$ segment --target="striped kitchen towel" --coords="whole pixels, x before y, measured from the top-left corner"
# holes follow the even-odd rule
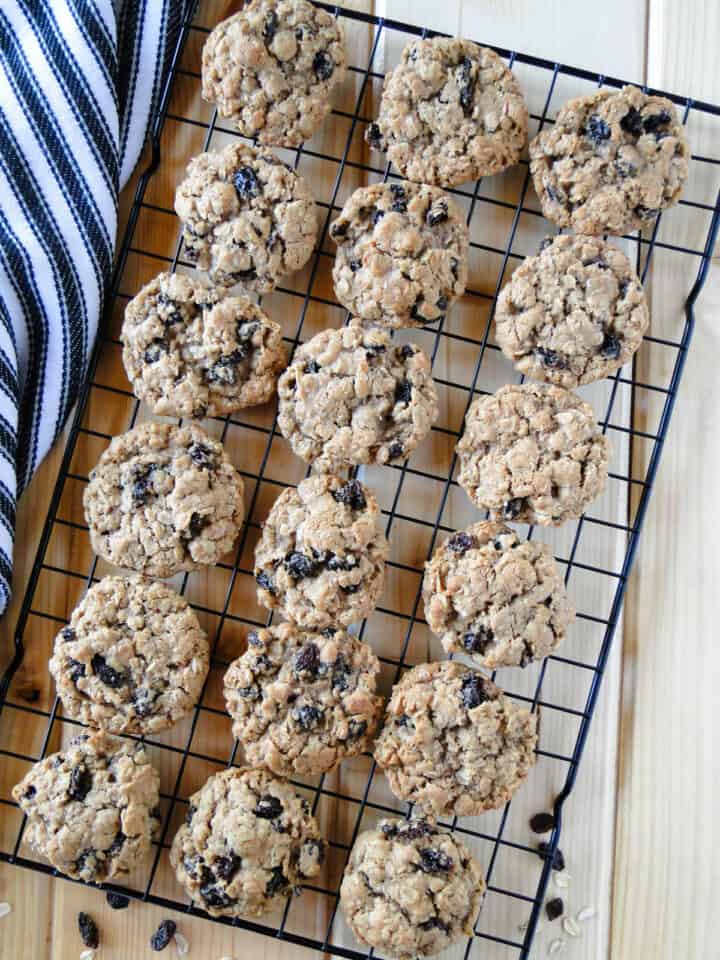
[[[84,378],[111,272],[117,223],[118,194],[137,162],[188,5],[187,0],[0,0],[0,614],[6,609],[10,594],[16,501],[63,426]]]

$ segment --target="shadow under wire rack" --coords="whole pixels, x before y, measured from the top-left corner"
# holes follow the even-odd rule
[[[543,713],[537,764],[528,781],[503,810],[443,824],[458,833],[485,866],[488,891],[471,938],[447,952],[447,957],[528,958],[562,827],[563,806],[574,786],[693,332],[695,304],[706,278],[720,219],[720,160],[703,148],[720,130],[720,107],[665,93],[679,107],[694,152],[683,200],[644,232],[620,239],[651,294],[661,285],[662,295],[651,300],[652,327],[634,361],[609,379],[579,391],[592,403],[614,449],[608,488],[580,520],[540,534],[553,548],[579,615],[562,649],[542,663],[499,672],[497,680],[510,696]],[[171,199],[191,155],[222,146],[236,136],[198,97],[201,43],[223,11],[211,0],[188,6],[168,80],[152,124],[150,162],[139,180],[105,310],[18,620],[14,655],[0,686],[0,860],[60,876],[24,842],[25,822],[9,792],[31,764],[59,747],[79,724],[64,717],[46,670],[53,639],[86,589],[111,569],[92,554],[81,508],[87,474],[112,437],[148,417],[123,377],[118,335],[125,303],[160,269],[188,270]],[[542,217],[525,161],[510,172],[450,191],[466,213],[471,234],[469,290],[437,324],[396,335],[422,344],[431,355],[442,412],[430,436],[403,465],[362,469],[381,502],[391,547],[386,591],[377,610],[360,628],[381,659],[384,694],[408,666],[444,655],[421,618],[421,569],[440,537],[479,518],[455,480],[455,446],[471,399],[518,378],[491,339],[495,297],[513,269],[551,229]],[[274,404],[203,423],[226,447],[245,480],[248,513],[235,554],[216,567],[175,578],[176,587],[188,598],[212,640],[212,667],[201,701],[191,715],[171,730],[145,740],[161,776],[162,828],[151,861],[114,890],[171,909],[205,915],[190,904],[173,878],[166,854],[191,794],[212,773],[241,760],[222,701],[222,674],[243,648],[247,631],[269,621],[255,601],[252,554],[262,521],[281,488],[301,480],[307,468],[291,455],[276,426]],[[434,31],[320,3],[344,25],[351,64],[336,107],[320,132],[301,149],[276,151],[309,181],[321,210],[318,246],[307,266],[263,299],[263,308],[280,323],[291,350],[321,329],[348,321],[332,292],[329,224],[355,187],[397,176],[380,155],[368,151],[362,135],[376,112],[384,72],[397,62],[401,48],[412,37],[436,35]],[[262,920],[215,920],[349,959],[371,956],[352,936],[338,909],[339,882],[354,838],[385,815],[408,815],[407,807],[394,799],[368,755],[322,777],[293,783],[311,803],[329,844],[323,873],[279,914]],[[494,48],[511,65],[527,97],[532,135],[551,120],[564,100],[600,87],[619,88],[623,81],[517,52]],[[528,816],[546,807],[553,796],[556,825],[544,854],[528,829]]]

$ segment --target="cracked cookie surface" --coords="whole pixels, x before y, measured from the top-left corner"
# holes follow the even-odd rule
[[[299,796],[292,785],[261,770],[230,768],[210,777],[201,789],[191,796],[186,819],[174,838],[169,858],[179,880],[197,906],[214,916],[259,916],[283,905],[289,894],[298,893],[301,880],[317,876],[324,858],[324,843],[308,802]]]
[[[609,442],[601,432],[591,406],[569,391],[559,386],[541,384],[505,385],[493,395],[478,397],[471,405],[466,416],[463,435],[457,446],[460,464],[458,481],[475,505],[490,511],[492,518],[543,525],[557,525],[580,516],[605,487],[611,450]]]
[[[467,277],[468,230],[461,212],[449,196],[440,189],[406,182],[402,183],[382,183],[356,189],[329,230],[338,248],[333,269],[335,291],[341,303],[353,314],[365,321],[392,328],[420,327],[438,320],[464,291]]]
[[[562,577],[549,547],[536,541],[521,541],[513,530],[498,522],[481,522],[450,536],[435,552],[424,571],[423,596],[426,618],[431,630],[440,637],[446,652],[469,655],[479,666],[492,670],[502,666],[521,666],[549,655],[564,639],[566,628],[574,618]]]
[[[77,736],[60,752],[48,756],[34,765],[11,793],[28,818],[24,839],[64,875],[85,881],[100,882],[129,873],[146,859],[150,851],[152,833],[159,825],[159,777],[141,743],[120,740],[101,732]]]
[[[465,845],[456,837],[423,820],[384,819],[373,829],[361,833],[354,843],[341,885],[340,901],[344,916],[357,938],[364,944],[378,949],[383,955],[402,960],[438,954],[462,937],[471,936],[485,888],[482,869]]]
[[[209,651],[207,638],[189,604],[167,584],[140,577],[109,577],[92,586],[73,612],[70,622],[56,637],[49,669],[55,680],[64,715],[113,733],[147,734],[168,728],[190,711],[199,698],[209,665]]]
[[[225,296],[225,289],[210,287],[194,278],[179,274],[162,273],[145,285],[127,306],[121,334],[124,366],[136,396],[148,404],[154,413],[167,416],[188,417],[223,416],[243,408],[264,403],[273,396],[277,379],[287,360],[280,327],[269,319],[257,305],[245,297]]]
[[[353,465],[368,463],[382,464],[406,458],[427,434],[438,415],[437,395],[427,354],[415,344],[395,345],[386,329],[366,328],[355,318],[344,328],[322,331],[298,349],[292,363],[280,378],[278,386],[279,404],[278,425],[297,456],[312,463],[315,472],[339,471]]]
[[[249,633],[247,651],[232,663],[225,674],[224,689],[227,708],[233,720],[233,733],[242,743],[247,762],[255,766],[265,766],[280,776],[309,775],[328,772],[343,760],[365,751],[376,729],[383,702],[375,691],[381,665],[369,646],[343,630],[328,628],[321,633],[301,630],[288,622]]]
[[[663,97],[644,94],[638,87],[626,86],[619,91],[604,91],[571,100],[561,108],[552,127],[542,130],[530,144],[530,170],[545,217],[562,227],[571,227],[576,233],[595,235],[607,233],[619,235],[645,226],[664,210],[678,201],[688,174],[689,149],[684,130],[677,117],[674,105]]]
[[[537,738],[537,715],[515,704],[494,684],[480,672],[454,661],[420,664],[406,672],[393,690],[387,709],[385,724],[375,746],[374,755],[387,777],[396,798],[416,804],[428,816],[475,816],[503,805],[524,781],[534,763]]]
[[[382,527],[380,510],[374,494],[357,480],[345,481],[333,475],[317,475],[305,479],[295,489],[287,488],[275,501],[265,522],[255,550],[255,573],[259,602],[268,609],[277,609],[287,618],[304,627],[321,629],[335,625],[347,626],[361,620],[373,610],[382,591],[388,545]]]
[[[232,548],[244,517],[243,482],[219,443],[193,422],[180,427],[166,423],[148,422],[114,438],[91,473],[84,495],[84,507],[94,551],[113,564],[153,577],[163,578],[194,569],[200,564],[215,564]]]
[[[465,39],[438,38],[413,40],[404,48],[399,65],[385,77],[378,119],[367,127],[366,138],[372,148],[385,151],[402,175],[412,180],[444,186],[455,186],[485,175],[498,173],[518,162],[527,140],[528,113],[521,90],[513,74],[495,52]]]
[[[258,139],[260,143],[296,147],[312,136],[330,111],[332,91],[344,78],[346,59],[341,26],[334,17],[304,0],[254,0],[240,12],[218,24],[208,37],[202,53],[202,94],[204,99],[217,105],[219,116],[231,119],[243,136]]]
[[[534,380],[550,382],[569,388],[599,380],[625,364],[639,347],[650,320],[646,297],[639,279],[626,255],[600,238],[563,235],[543,242],[539,254],[526,259],[515,271],[499,297],[495,319],[496,338],[504,354],[514,363],[517,370]]]
[[[186,178],[178,186],[175,196],[175,211],[183,223],[184,257],[202,270],[208,271],[214,283],[229,287],[238,284],[247,289],[262,294],[272,290],[280,278],[303,267],[311,255],[317,232],[317,216],[315,202],[305,181],[268,149],[257,149],[242,143],[234,143],[217,152],[202,153],[189,161]]]

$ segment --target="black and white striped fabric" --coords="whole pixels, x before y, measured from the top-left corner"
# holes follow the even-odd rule
[[[168,68],[187,3],[181,0],[0,0],[0,614],[5,610],[10,594],[16,501],[63,426],[83,380],[111,272],[117,223],[118,193],[135,166]]]

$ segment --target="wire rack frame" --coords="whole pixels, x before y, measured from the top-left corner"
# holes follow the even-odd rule
[[[597,700],[693,332],[695,305],[706,278],[720,222],[720,193],[713,203],[682,199],[681,205],[708,218],[703,247],[692,248],[660,238],[660,216],[647,236],[634,234],[640,278],[645,281],[655,249],[697,259],[697,272],[685,303],[685,322],[678,340],[646,335],[647,344],[675,352],[667,387],[638,379],[634,362],[630,379],[623,370],[614,374],[601,423],[603,431],[619,431],[630,444],[630,469],[610,475],[636,496],[635,510],[625,524],[588,516],[580,519],[564,562],[568,581],[573,570],[613,578],[616,584],[606,616],[578,614],[603,632],[598,654],[593,664],[555,654],[542,664],[532,696],[513,695],[537,710],[542,707],[573,717],[579,725],[572,749],[563,754],[538,748],[538,754],[567,764],[567,773],[554,805],[555,824],[534,892],[506,889],[492,880],[499,851],[508,848],[537,856],[537,848],[504,837],[511,802],[503,810],[495,830],[479,831],[455,820],[445,825],[465,837],[479,839],[491,845],[485,873],[489,892],[526,903],[529,913],[522,941],[475,928],[463,952],[467,960],[475,942],[492,941],[525,959],[530,951],[561,831],[564,805],[573,788]],[[45,559],[55,526],[88,529],[57,515],[67,481],[86,481],[70,468],[79,437],[91,436],[108,442],[111,434],[84,424],[93,386],[130,397],[131,393],[96,382],[96,374],[103,351],[113,340],[108,333],[113,304],[128,297],[120,288],[129,256],[137,252],[166,261],[167,270],[183,265],[181,240],[171,257],[160,257],[133,245],[140,212],[150,209],[172,213],[145,200],[148,186],[161,163],[161,134],[168,118],[205,127],[204,150],[210,143],[218,121],[215,114],[208,123],[173,115],[169,108],[173,85],[180,74],[198,77],[181,67],[181,55],[190,32],[206,30],[193,22],[196,2],[190,2],[151,132],[151,159],[140,179],[119,254],[100,336],[92,355],[16,627],[14,655],[0,682],[0,734],[3,713],[19,714],[45,727],[40,749],[33,757],[0,743],[0,766],[9,762],[32,763],[47,753],[55,723],[74,725],[60,714],[57,697],[48,711],[11,698],[11,681],[25,658],[28,618],[35,616],[64,623],[64,619],[34,608],[34,598],[43,569],[83,581],[86,587],[96,580],[97,557],[86,574],[55,567]],[[339,306],[312,291],[322,259],[330,255],[322,249],[345,171],[349,168],[386,180],[392,171],[349,159],[355,129],[370,121],[360,113],[368,84],[383,77],[373,66],[383,34],[396,32],[412,36],[436,36],[437,32],[318,2],[338,17],[366,25],[373,32],[367,64],[350,67],[360,82],[353,112],[334,110],[350,124],[342,156],[332,157],[301,147],[296,152],[295,167],[303,155],[334,163],[337,168],[328,203],[320,203],[322,225],[305,292],[282,289],[300,302],[295,334],[288,339],[293,350],[301,341],[306,315],[311,303]],[[434,338],[431,354],[435,362],[442,340],[455,340],[478,352],[469,384],[438,382],[467,392],[465,411],[480,390],[478,382],[486,353],[498,349],[489,341],[494,305],[512,259],[521,259],[513,247],[521,215],[540,215],[525,204],[531,178],[525,173],[516,204],[479,195],[480,181],[473,188],[450,191],[467,200],[469,224],[479,202],[506,207],[511,223],[504,247],[474,242],[472,247],[498,255],[501,264],[493,291],[467,290],[467,295],[484,299],[490,311],[481,337],[469,337],[447,330],[444,317],[431,332]],[[384,511],[388,536],[396,522],[409,520],[428,529],[430,556],[439,533],[449,530],[442,517],[453,485],[454,453],[446,477],[433,475],[408,462],[393,467],[396,484],[389,508]],[[201,700],[193,715],[184,748],[153,741],[153,746],[175,753],[180,763],[171,791],[161,795],[168,807],[145,885],[129,888],[106,884],[102,886],[164,907],[207,916],[192,905],[152,891],[161,858],[168,848],[168,835],[174,807],[187,803],[180,790],[183,773],[190,757],[218,766],[218,759],[192,747],[200,712],[218,713]],[[195,608],[218,617],[212,652],[214,666],[228,666],[216,653],[224,623],[238,619],[252,627],[265,623],[231,613],[230,601],[237,578],[253,574],[241,563],[255,507],[263,480],[283,487],[282,481],[266,477],[272,442],[277,436],[275,419],[268,429],[226,417],[222,422],[221,440],[233,424],[266,434],[265,447],[257,471],[241,471],[254,485],[247,520],[232,564],[221,564],[229,577],[224,602],[215,609],[192,603]],[[248,920],[216,920],[338,956],[360,958],[374,954],[332,940],[338,905],[338,884],[329,889],[307,885],[313,892],[331,899],[325,935],[309,936],[287,928],[290,900],[277,926]],[[348,842],[329,842],[346,859],[367,810],[397,816],[398,809],[377,801],[370,793],[376,768],[372,762],[364,787],[355,797],[329,787],[324,776],[315,786],[297,785],[313,795],[313,810],[323,797],[357,806]],[[493,48],[511,64],[524,64],[548,73],[548,87],[541,113],[533,116],[540,127],[552,122],[548,114],[558,77],[571,77],[610,87],[622,87],[621,80],[497,47]],[[586,700],[579,710],[543,697],[544,674],[551,660],[591,673]],[[611,421],[618,390],[651,391],[662,399],[657,428],[651,432]],[[626,547],[619,572],[578,559],[582,531],[588,526],[605,527],[622,535]],[[442,491],[434,520],[404,516],[400,505],[407,478],[440,482]],[[418,622],[421,591],[418,584],[410,614],[388,609],[383,612],[407,623],[398,657],[380,657],[397,680],[403,671],[414,625]],[[0,860],[60,877],[51,866],[21,853],[25,822],[23,818],[12,844],[0,848]],[[693,112],[720,117],[719,106],[664,92],[682,110],[685,123]],[[632,468],[632,444],[638,439],[650,445],[643,477],[635,477]],[[720,158],[692,155],[693,164],[720,165]],[[460,432],[437,426],[432,429],[456,439]],[[140,405],[135,401],[128,428],[135,423]],[[393,565],[417,574],[420,570],[397,562]],[[13,801],[0,796],[0,805],[15,808]],[[226,763],[233,764],[238,746],[236,742]],[[189,577],[185,574],[180,591],[184,593]]]

